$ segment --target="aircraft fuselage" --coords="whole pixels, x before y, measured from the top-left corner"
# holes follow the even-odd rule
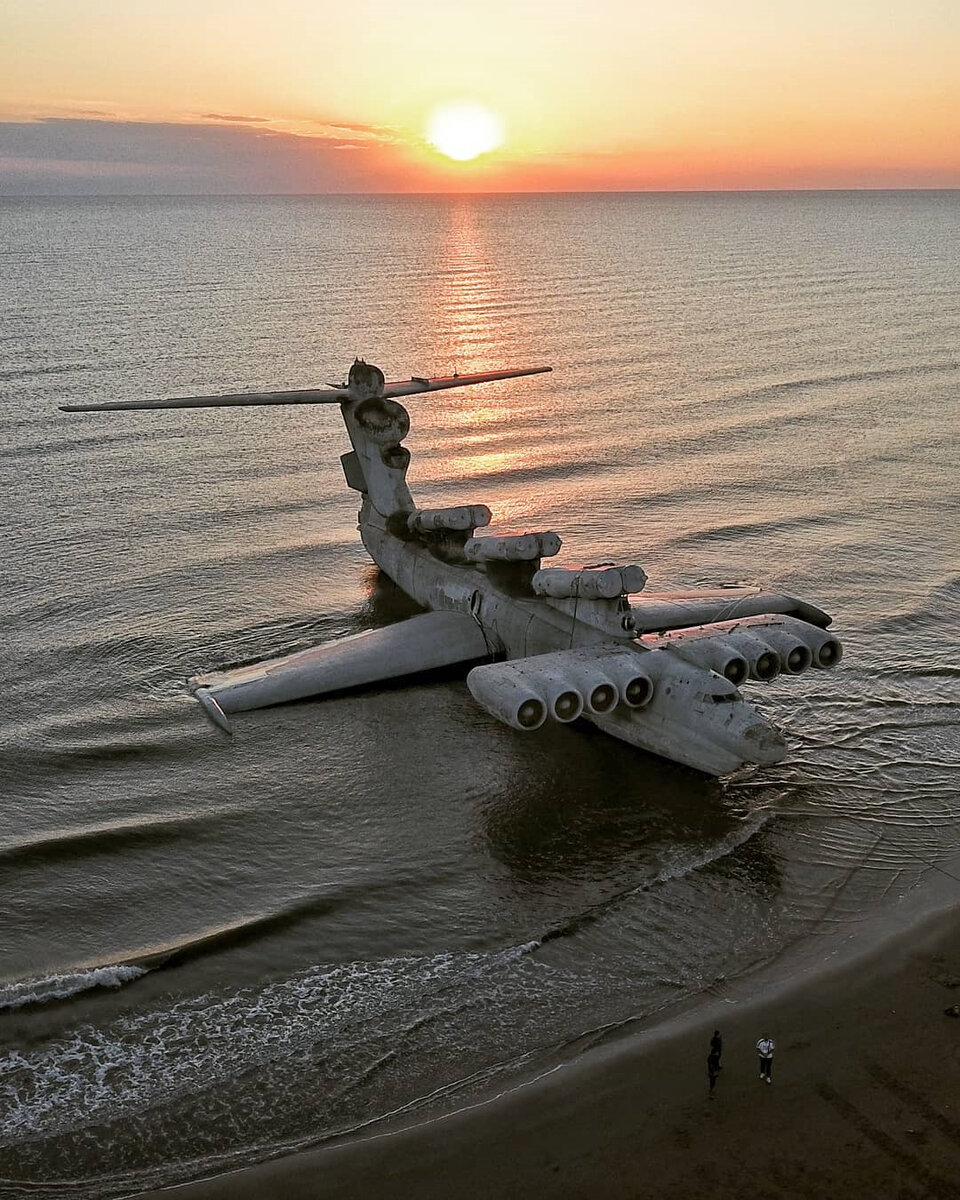
[[[654,673],[656,686],[651,701],[638,709],[620,705],[605,715],[584,712],[581,716],[615,738],[712,775],[725,775],[748,763],[772,763],[781,760],[787,748],[781,734],[752,707],[728,681],[714,673],[676,659],[661,663],[657,654],[645,648],[632,632],[604,630],[579,620],[543,599],[515,597],[493,582],[480,564],[456,565],[438,560],[427,547],[390,534],[386,520],[365,496],[358,523],[363,543],[377,565],[409,596],[426,609],[470,614],[482,629],[491,653],[515,660],[583,647],[635,653],[640,667]]]

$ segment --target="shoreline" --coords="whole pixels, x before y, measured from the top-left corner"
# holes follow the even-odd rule
[[[597,1197],[606,1200],[681,1200],[702,1195],[730,1200],[749,1195],[809,1198],[876,1194],[960,1199],[960,1022],[943,1011],[960,1001],[960,907],[953,905],[836,965],[759,992],[699,1006],[662,1025],[616,1034],[576,1058],[549,1066],[540,1075],[451,1113],[318,1146],[202,1180],[141,1194],[144,1200],[260,1200],[282,1194],[285,1200],[430,1200],[517,1197]],[[724,1037],[723,1066],[712,1101],[707,1090],[706,1057],[710,1034],[718,1025]],[[776,1040],[772,1086],[759,1081],[755,1043],[766,1032]]]

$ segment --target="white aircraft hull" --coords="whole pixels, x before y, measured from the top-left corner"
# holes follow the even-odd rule
[[[513,729],[534,731],[549,717],[565,724],[582,717],[619,740],[712,775],[725,775],[744,765],[776,763],[787,751],[782,735],[745,700],[735,686],[748,677],[761,680],[837,664],[842,652],[839,642],[822,631],[831,618],[807,603],[749,588],[635,596],[647,579],[640,567],[540,570],[540,558],[556,554],[562,544],[555,532],[477,538],[492,516],[485,505],[418,511],[407,485],[409,414],[394,398],[535,374],[550,368],[528,368],[387,384],[379,369],[357,360],[345,385],[322,389],[63,406],[69,411],[219,407],[255,404],[338,404],[353,448],[342,459],[347,484],[362,495],[359,527],[365,547],[384,573],[429,612],[393,626],[238,669],[198,675],[189,682],[204,709],[218,725],[230,732],[228,714],[401,678],[439,667],[482,662],[469,671],[466,682],[478,704]]]
[[[786,754],[786,744],[779,731],[740,696],[734,698],[716,675],[665,652],[648,649],[632,633],[614,638],[536,600],[523,600],[505,594],[474,566],[453,566],[438,561],[425,548],[392,536],[379,516],[367,502],[361,513],[360,535],[371,557],[399,587],[425,608],[470,614],[482,625],[491,653],[515,660],[588,646],[598,653],[626,651],[637,655],[638,667],[653,673],[658,685],[649,703],[636,709],[621,705],[606,715],[584,712],[581,716],[614,738],[714,776],[726,775],[749,763],[772,764]]]

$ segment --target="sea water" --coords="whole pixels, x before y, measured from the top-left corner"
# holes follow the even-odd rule
[[[0,201],[0,650],[0,1193],[110,1197],[243,1164],[407,1113],[434,1113],[582,1047],[598,1030],[664,1021],[702,995],[747,994],[765,966],[802,947],[809,964],[835,955],[838,935],[959,896],[960,502],[956,454],[960,384],[960,193],[872,192],[678,195],[51,199]],[[638,562],[655,590],[750,581],[806,598],[832,613],[846,652],[841,668],[744,690],[787,735],[791,752],[780,765],[719,782],[634,750],[581,725],[518,734],[479,710],[457,676],[241,715],[230,740],[204,721],[184,678],[396,621],[416,610],[366,558],[338,459],[349,447],[336,407],[64,415],[58,403],[338,384],[357,353],[394,378],[545,364],[554,374],[410,399],[411,490],[422,505],[488,503],[498,531],[558,530],[563,563]]]

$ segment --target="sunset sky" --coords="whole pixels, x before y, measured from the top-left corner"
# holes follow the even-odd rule
[[[0,193],[233,193],[960,186],[960,0],[509,0],[78,0],[0,0]],[[468,135],[458,158],[428,139],[435,112],[459,104],[482,110],[501,143],[476,155]]]

